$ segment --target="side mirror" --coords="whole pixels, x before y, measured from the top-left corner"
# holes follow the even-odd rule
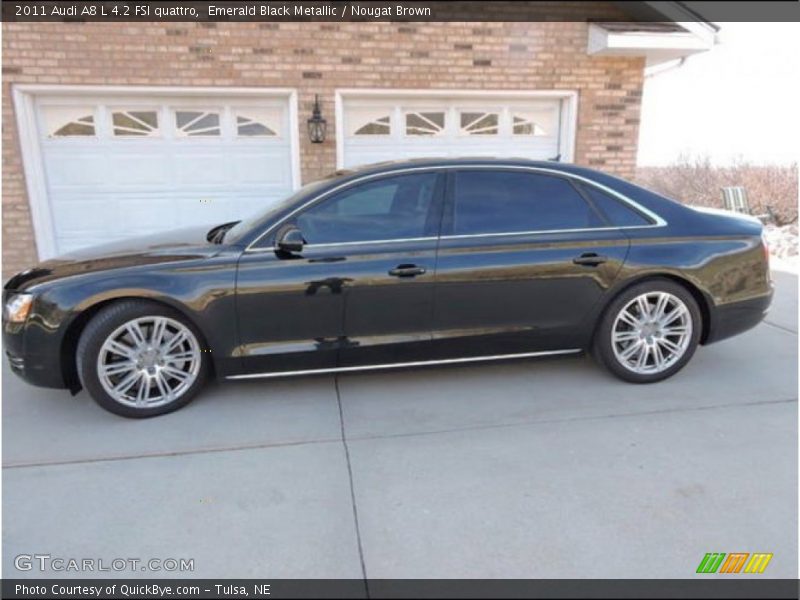
[[[297,253],[302,252],[305,242],[301,230],[291,225],[278,234],[276,241],[276,249],[289,253]]]

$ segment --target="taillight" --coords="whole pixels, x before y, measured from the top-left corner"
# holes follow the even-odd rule
[[[761,237],[762,241],[762,247],[764,255],[764,259],[768,269],[769,267],[769,260],[770,256],[768,242],[766,237],[763,233]]]

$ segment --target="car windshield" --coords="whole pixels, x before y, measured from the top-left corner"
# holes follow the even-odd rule
[[[330,182],[333,177],[338,176],[338,174],[334,174],[326,178],[309,183],[304,186],[286,198],[277,202],[262,210],[239,222],[226,232],[224,238],[224,243],[234,243],[254,227],[267,220],[272,216],[279,213],[302,197]]]

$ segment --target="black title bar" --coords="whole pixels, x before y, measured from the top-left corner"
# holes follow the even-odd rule
[[[2,20],[8,22],[65,21],[81,22],[100,21],[115,22],[238,21],[546,21],[691,22],[758,21],[800,21],[800,4],[798,0],[719,2],[547,2],[498,0],[432,1],[396,0],[392,1],[312,0],[257,0],[232,2],[224,0],[166,0],[162,1],[126,0],[91,1],[49,0],[4,1],[2,5]]]

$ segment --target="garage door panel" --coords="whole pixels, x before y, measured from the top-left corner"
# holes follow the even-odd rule
[[[132,185],[139,186],[167,186],[170,181],[170,168],[168,155],[162,151],[154,149],[150,152],[139,151],[134,153],[130,151],[119,153],[110,150],[108,156],[108,168],[104,174],[104,179],[108,187],[113,188],[118,185],[128,186]]]
[[[59,250],[59,254],[65,254],[76,251],[87,247],[87,236],[82,234],[75,235],[57,235],[55,241]],[[119,239],[109,235],[94,235],[91,239],[91,245],[100,245],[113,242]]]
[[[176,156],[173,163],[175,182],[179,185],[193,185],[220,184],[232,181],[230,157],[221,156],[219,151],[213,154],[191,154],[184,156]]]
[[[53,149],[49,148],[44,148],[44,158],[45,168],[49,185],[56,187],[102,185],[104,181],[108,167],[106,153],[89,151],[79,146],[77,147]]]
[[[266,97],[262,100],[216,97],[206,105],[202,100],[159,95],[148,97],[81,98],[78,108],[71,107],[69,99],[50,96],[37,99],[41,160],[45,173],[47,204],[53,226],[52,235],[56,254],[127,237],[188,226],[213,224],[244,218],[291,194],[294,183],[288,97]],[[140,126],[128,118],[125,131],[115,125],[114,116],[145,106],[153,114],[152,127],[139,136],[128,130]],[[194,113],[211,116],[211,127],[194,119]]]
[[[241,152],[233,160],[233,166],[234,180],[239,183],[252,184],[261,184],[282,189],[290,185],[291,177],[291,162],[283,151],[276,149],[265,152]]]
[[[177,210],[174,202],[165,203],[163,199],[158,197],[144,198],[140,197],[129,199],[117,199],[115,203],[119,214],[124,215],[125,225],[116,227],[115,232],[122,238],[126,231],[133,235],[159,231],[169,228],[175,221]]]
[[[67,197],[53,205],[53,219],[58,222],[60,231],[75,234],[83,234],[106,229],[114,223],[118,223],[120,219],[115,201],[102,198],[87,199],[83,197]]]

